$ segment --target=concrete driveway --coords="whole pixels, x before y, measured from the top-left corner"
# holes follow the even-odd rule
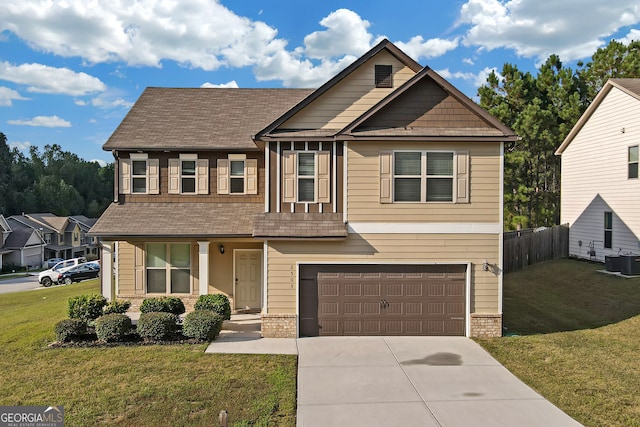
[[[298,376],[298,408],[297,425],[302,427],[329,426],[371,427],[466,426],[526,426],[555,427],[580,425],[515,377],[472,340],[460,337],[320,337],[297,339],[299,357]]]
[[[462,337],[321,337],[292,339],[260,338],[260,314],[233,315],[231,321],[226,321],[220,336],[207,347],[208,353],[298,354],[298,369],[297,394],[298,402],[297,425],[301,427],[378,427],[419,427],[423,426],[456,427],[464,426],[549,427],[581,426],[579,424],[519,380],[472,340]]]

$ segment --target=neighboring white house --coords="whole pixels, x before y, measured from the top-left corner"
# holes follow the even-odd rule
[[[609,79],[557,150],[556,155],[562,155],[561,210],[561,223],[570,225],[569,255],[604,262],[606,256],[621,254],[640,254],[640,183],[638,162],[640,139],[640,79]]]

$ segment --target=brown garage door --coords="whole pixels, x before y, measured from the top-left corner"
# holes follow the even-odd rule
[[[300,316],[301,336],[331,335],[464,335],[465,317],[465,265],[351,265],[317,266],[301,266],[300,279]]]

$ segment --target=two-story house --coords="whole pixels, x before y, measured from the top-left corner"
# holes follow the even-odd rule
[[[423,67],[385,39],[318,89],[193,89],[147,88],[103,147],[113,153],[116,163],[114,201],[90,231],[102,239],[102,292],[106,297],[128,299],[138,304],[148,296],[176,295],[191,306],[200,294],[223,293],[230,297],[234,310],[255,310],[262,314],[262,336],[367,335],[433,335],[500,336],[502,312],[502,210],[503,144],[517,136],[428,67]]]
[[[605,262],[605,257],[640,253],[640,199],[635,197],[640,189],[638,166],[640,139],[640,78],[613,78],[608,80],[567,136],[556,152],[562,159],[561,206],[561,223],[569,223],[569,255],[577,257]]]

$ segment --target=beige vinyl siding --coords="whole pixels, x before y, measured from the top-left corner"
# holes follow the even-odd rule
[[[386,51],[382,51],[368,61],[317,99],[279,127],[285,129],[342,129],[415,75],[414,71],[407,67]],[[393,66],[393,88],[375,88],[374,75],[376,64]]]
[[[233,267],[234,249],[250,249],[263,250],[263,242],[247,241],[211,241],[209,248],[209,269],[208,294],[222,293],[233,299],[233,288],[234,282]],[[220,244],[224,244],[225,253],[221,254],[219,248]]]
[[[637,252],[639,248],[640,226],[640,198],[636,197],[640,190],[640,179],[628,179],[628,146],[640,145],[640,129],[637,125],[640,114],[640,101],[614,87],[605,97],[566,149],[562,155],[561,204],[561,223],[570,223],[570,255],[587,256],[588,243],[593,240],[599,241],[600,252],[596,246],[598,259],[604,259],[604,255],[617,254],[618,250]],[[602,249],[604,220],[603,215],[604,209],[614,213],[613,249],[608,250]],[[577,244],[580,239],[583,243],[582,248]]]
[[[345,241],[333,242],[287,242],[270,241],[268,255],[268,312],[275,314],[294,314],[296,309],[297,287],[297,263],[396,263],[401,264],[424,263],[473,263],[471,301],[470,313],[498,313],[498,276],[482,270],[482,263],[486,259],[493,264],[498,264],[499,243],[500,235],[473,234],[351,234]]]
[[[387,143],[365,141],[349,142],[347,155],[348,163],[347,201],[349,222],[453,222],[476,223],[498,223],[500,216],[500,195],[502,183],[500,181],[500,148],[498,143],[485,144],[473,143]],[[439,150],[468,151],[470,160],[470,179],[469,203],[380,203],[380,167],[379,152],[390,150]]]

